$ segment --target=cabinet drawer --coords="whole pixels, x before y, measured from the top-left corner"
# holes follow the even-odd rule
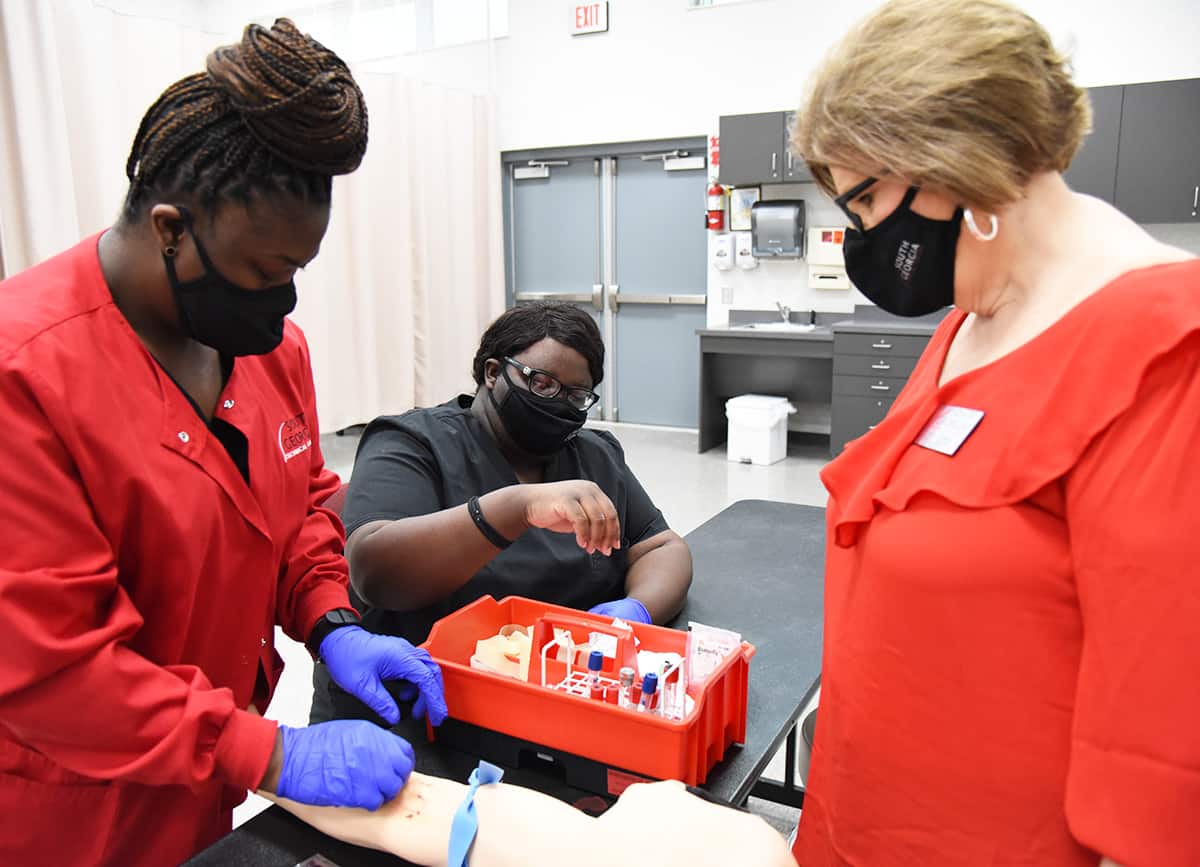
[[[880,422],[885,417],[893,402],[891,398],[880,399],[838,396],[834,398],[832,410],[831,439],[831,451],[834,456],[840,453],[846,442],[861,436]]]
[[[901,378],[907,380],[916,366],[918,358],[886,355],[835,355],[833,369],[834,375],[860,376],[880,378]]]
[[[872,397],[878,400],[890,400],[895,398],[905,385],[906,379],[900,378],[835,375],[833,379],[833,394],[843,396]]]
[[[918,358],[926,347],[929,337],[922,335],[900,335],[880,333],[847,333],[835,332],[835,354],[888,356]]]

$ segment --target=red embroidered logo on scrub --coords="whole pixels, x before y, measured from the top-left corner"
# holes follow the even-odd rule
[[[312,442],[310,432],[303,412],[280,424],[278,435],[279,446],[285,463],[311,448]]]

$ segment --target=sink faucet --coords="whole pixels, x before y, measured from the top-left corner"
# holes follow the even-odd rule
[[[781,302],[777,301],[776,306],[783,322],[786,323],[790,322],[791,309],[787,306],[781,304]]]

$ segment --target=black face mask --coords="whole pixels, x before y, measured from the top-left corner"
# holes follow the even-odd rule
[[[927,218],[912,211],[910,205],[919,190],[913,186],[907,193],[895,211],[871,229],[860,231],[852,228],[845,231],[843,250],[847,274],[859,290],[879,307],[895,315],[912,317],[929,314],[953,303],[956,247],[963,215],[962,207],[957,209],[953,218],[945,221]]]
[[[586,421],[587,413],[558,398],[542,398],[513,383],[505,366],[501,371],[509,387],[503,401],[497,401],[493,390],[489,388],[489,397],[511,438],[522,450],[537,456],[548,456],[562,449],[576,435]]]
[[[176,273],[173,255],[163,254],[168,277],[178,309],[183,330],[192,338],[229,356],[263,355],[273,350],[282,342],[285,317],[295,308],[297,299],[294,281],[261,290],[249,290],[241,287],[224,277],[213,265],[195,231],[191,215],[186,208],[179,207],[182,219],[191,234],[204,269],[204,275],[186,282],[180,281]]]

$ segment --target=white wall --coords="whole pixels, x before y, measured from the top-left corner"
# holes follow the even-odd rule
[[[826,50],[851,24],[879,4],[874,0],[844,0],[818,3],[811,0],[761,0],[692,10],[685,0],[610,0],[610,32],[574,38],[568,35],[569,0],[511,0],[508,37],[495,41],[495,88],[499,101],[499,144],[503,150],[705,134],[719,115],[789,108],[798,103],[806,80]],[[1085,86],[1200,77],[1200,8],[1195,0],[1148,0],[1134,5],[1124,0],[1025,0],[1020,4],[1044,24],[1058,43],[1072,51],[1079,83]],[[490,85],[485,43],[401,59],[402,67],[416,75],[450,85],[486,89]]]
[[[808,264],[803,260],[760,260],[756,268],[746,270],[736,267],[728,271],[720,271],[710,264],[708,268],[708,288],[707,323],[711,328],[728,324],[730,310],[774,310],[779,303],[797,312],[807,311],[852,313],[856,304],[869,304],[868,300],[854,289],[842,290],[812,289],[808,288]],[[811,183],[807,184],[767,185],[762,186],[762,199],[797,198],[805,200],[806,226],[844,226],[844,214]],[[709,242],[711,247],[716,235],[710,232]]]
[[[879,5],[878,0],[847,0],[819,3],[808,0],[761,0],[690,10],[686,0],[610,0],[610,32],[573,38],[568,31],[569,0],[511,0],[508,38],[486,42],[390,60],[387,67],[453,87],[494,91],[497,107],[497,141],[506,150],[702,135],[715,132],[720,115],[787,109],[799,105],[807,80],[826,50],[857,20]],[[1123,0],[1018,0],[1074,58],[1076,81],[1087,86],[1200,77],[1200,2],[1196,0],[1149,0],[1135,5]],[[765,262],[751,272],[709,270],[709,324],[724,324],[730,309],[773,309],[776,300],[796,310],[847,311],[867,300],[857,293],[808,290],[805,262]],[[790,185],[781,193],[806,199],[809,225],[841,221],[840,215],[812,185]],[[1200,228],[1157,227],[1156,235],[1190,249],[1200,249]]]
[[[761,0],[689,10],[686,0],[610,0],[610,33],[571,38],[566,0],[515,0],[510,5],[509,37],[494,42],[489,63],[486,45],[467,46],[404,60],[408,72],[459,86],[493,88],[498,103],[497,138],[503,151],[715,133],[719,115],[791,108],[799,104],[807,80],[827,50],[854,22],[880,4],[875,0],[816,3],[809,0]],[[1024,0],[1024,6],[1074,58],[1077,82],[1085,86],[1200,77],[1200,8],[1195,0],[1150,0],[1136,6],[1115,0]],[[807,266],[802,262],[765,262],[752,272],[709,272],[709,324],[724,324],[730,309],[773,309],[776,300],[796,310],[847,311],[867,300],[854,291],[840,293],[807,289]],[[842,220],[812,184],[786,188],[786,194],[807,199],[809,226]],[[1184,237],[1170,239],[1187,247],[1200,244],[1200,234],[1185,226]]]

